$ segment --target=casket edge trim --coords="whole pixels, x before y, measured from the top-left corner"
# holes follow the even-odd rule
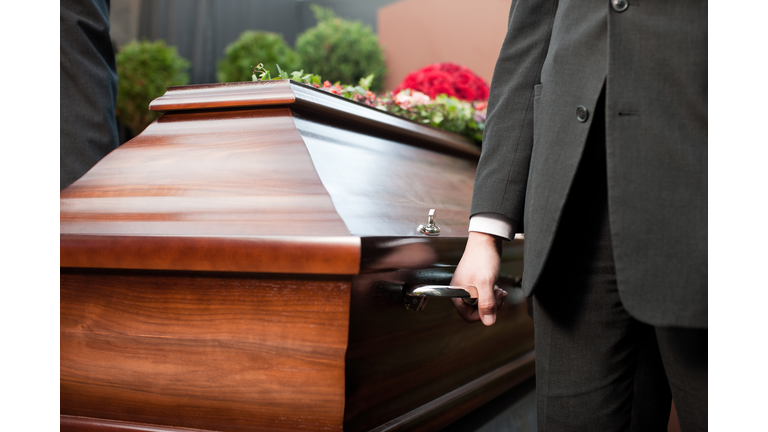
[[[200,271],[277,273],[323,274],[350,275],[358,274],[360,269],[361,241],[359,237],[351,236],[198,236],[148,236],[134,235],[130,236],[71,234],[60,234],[60,267]]]

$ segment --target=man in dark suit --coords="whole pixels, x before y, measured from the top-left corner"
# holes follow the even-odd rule
[[[119,145],[115,110],[118,79],[114,53],[109,33],[109,0],[61,0],[60,5],[60,190],[65,188],[79,178],[108,153]]]
[[[456,303],[463,317],[490,325],[495,321],[494,281],[498,277],[501,240],[525,232],[524,294],[534,297],[538,428],[547,431],[665,430],[673,395],[683,431],[707,429],[707,1],[625,0],[513,0],[508,29],[494,72],[482,151],[474,191],[468,244],[451,284],[478,286],[479,308]]]

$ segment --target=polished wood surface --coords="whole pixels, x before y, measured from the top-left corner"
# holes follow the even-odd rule
[[[300,84],[287,81],[173,88],[152,107],[168,111],[137,137],[118,148],[61,193],[61,428],[83,425],[94,430],[170,430],[181,427],[223,431],[270,430],[365,430],[380,428],[435,430],[501,391],[532,371],[533,327],[518,289],[511,292],[495,326],[466,325],[447,300],[434,299],[421,311],[405,310],[403,284],[435,276],[427,269],[457,264],[466,242],[470,202],[478,150],[462,138]],[[522,239],[505,245],[502,272],[519,277],[522,266]],[[434,207],[441,235],[430,238],[416,230]]]
[[[250,82],[240,82],[217,84],[206,84],[168,87],[164,95],[152,101],[149,106],[149,110],[164,112],[197,109],[248,107],[283,105],[295,102],[296,98],[287,80],[276,80],[278,81]]]
[[[119,147],[60,195],[61,265],[67,267],[162,269],[208,271],[258,271],[351,274],[360,262],[359,246],[355,253],[343,236],[401,236],[426,237],[417,230],[431,208],[437,209],[437,221],[444,237],[465,237],[476,161],[383,138],[310,121],[283,107],[240,111],[173,112],[164,115],[133,140]],[[322,259],[307,259],[308,253],[291,247],[305,237],[305,242],[322,250]],[[140,247],[141,253],[128,253]],[[361,107],[376,114],[378,110]]]
[[[288,109],[170,114],[164,115],[137,137],[113,151],[80,179],[62,191],[60,204],[61,266],[83,267],[244,271],[311,273],[326,265],[324,273],[349,273],[359,267],[359,250],[354,240],[339,239],[350,234],[316,172],[310,156]],[[297,237],[304,237],[311,248],[324,254],[309,260],[307,250],[295,247]],[[142,252],[131,255],[120,250],[126,246],[130,249],[143,248]],[[339,265],[329,265],[331,258]],[[252,250],[263,245],[261,252]]]
[[[60,432],[201,432],[204,430],[198,429],[155,425],[143,423],[128,422],[85,417],[60,415]]]
[[[120,236],[98,235],[61,235],[60,242],[61,251],[60,262],[62,267],[132,269],[283,273],[298,273],[352,275],[358,273],[360,262],[360,239],[356,237],[249,237],[205,236],[195,237],[173,236]]]
[[[509,289],[505,306],[499,311],[496,324],[488,328],[479,323],[467,324],[459,317],[450,299],[430,299],[422,311],[404,308],[402,288],[405,283],[447,284],[450,279],[450,271],[438,268],[430,270],[379,272],[355,277],[352,286],[349,345],[346,356],[347,368],[345,419],[345,431],[369,430],[419,407],[465,384],[530,353],[533,349],[533,320],[528,316],[526,303],[520,289]],[[456,406],[456,414],[467,414],[473,408],[465,406],[463,410]],[[531,371],[530,365],[519,365]]]
[[[347,347],[350,281],[334,277],[297,279],[293,276],[262,278],[250,275],[209,273],[189,274],[68,270],[61,273],[61,414],[225,431],[292,430],[310,428],[314,430],[341,430],[344,405],[345,353]]]
[[[478,148],[466,138],[432,127],[415,122],[304,84],[288,80],[229,83],[169,87],[166,94],[150,102],[150,110],[166,112],[195,109],[199,110],[258,107],[281,105],[290,105],[292,109],[308,111],[315,115],[325,116],[346,122],[345,129],[354,124],[361,125],[368,129],[379,133],[384,132],[397,136],[396,140],[409,139],[411,144],[418,146],[428,146],[438,151],[449,152],[465,157],[477,159],[480,153]]]
[[[172,114],[164,115],[133,140],[117,148],[77,181],[61,192],[61,234],[216,236],[344,236],[349,234],[314,168],[313,163],[288,109],[264,109],[260,110]]]
[[[371,432],[422,431],[432,431],[439,430],[464,416],[509,389],[519,384],[535,374],[534,352],[530,352],[503,366],[437,398],[411,411],[370,430]]]
[[[436,223],[441,229],[440,238],[467,237],[468,223],[476,161],[459,158],[442,153],[419,148],[361,133],[338,129],[326,124],[296,118],[295,123],[311,155],[317,172],[330,195],[337,211],[344,221],[351,234],[363,237],[372,236],[427,237],[417,229],[419,225],[426,224],[429,210],[436,209]]]

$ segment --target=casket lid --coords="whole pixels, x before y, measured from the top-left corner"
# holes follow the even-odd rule
[[[465,239],[478,149],[463,137],[413,122],[300,83],[285,80],[277,81],[172,87],[149,107],[166,113],[135,138],[110,153],[81,178],[60,193],[61,267],[290,273],[357,274],[361,268],[361,238],[376,237],[425,240],[417,228],[432,207],[437,209],[442,239]]]
[[[465,157],[478,158],[480,154],[479,148],[466,138],[446,131],[412,121],[396,115],[368,106],[302,83],[286,79],[284,80],[179,86],[168,87],[166,94],[152,101],[149,106],[150,110],[161,112],[231,108],[248,108],[290,105],[294,108],[307,110],[316,115],[328,116],[362,126],[398,134],[402,138],[411,138],[413,143],[446,152],[452,152]]]

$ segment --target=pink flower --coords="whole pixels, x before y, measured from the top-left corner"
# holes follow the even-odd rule
[[[428,104],[431,100],[429,96],[421,92],[409,89],[404,89],[406,90],[401,91],[395,95],[394,99],[399,106],[404,109],[408,109],[413,106],[422,105]]]

